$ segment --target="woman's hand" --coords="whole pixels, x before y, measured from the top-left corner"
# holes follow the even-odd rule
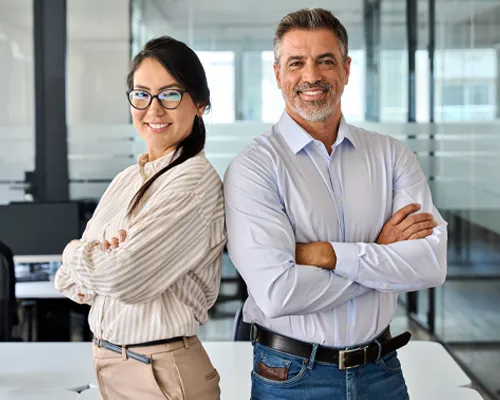
[[[117,236],[119,237],[114,237],[109,240],[104,240],[101,244],[102,250],[106,251],[110,249],[117,249],[119,246],[121,242],[122,244],[125,240],[127,235],[125,230],[120,230]]]

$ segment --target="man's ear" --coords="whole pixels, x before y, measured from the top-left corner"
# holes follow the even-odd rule
[[[280,70],[280,66],[276,63],[274,63],[273,66],[274,71],[277,84],[277,86],[280,90],[281,88],[281,83]]]

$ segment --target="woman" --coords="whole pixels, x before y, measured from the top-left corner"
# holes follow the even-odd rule
[[[64,250],[63,263],[55,278],[55,287],[74,301],[90,304],[89,324],[94,336],[94,364],[103,399],[218,399],[220,395],[218,374],[196,336],[200,326],[207,322],[207,311],[215,303],[220,283],[222,253],[226,240],[222,187],[218,174],[204,156],[205,130],[202,115],[210,106],[209,91],[204,70],[196,54],[184,44],[169,37],[160,37],[149,42],[135,58],[127,79],[129,100],[134,126],[147,145],[147,152],[139,157],[138,164],[127,168],[114,179],[104,194],[81,239],[72,241]]]

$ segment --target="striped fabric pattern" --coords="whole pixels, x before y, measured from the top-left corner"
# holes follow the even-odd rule
[[[146,193],[138,208],[130,217],[126,216],[129,203],[144,182],[172,160],[171,153],[149,163],[147,154],[141,155],[137,164],[126,169],[114,179],[104,194],[80,241],[72,241],[63,252],[63,264],[55,277],[55,287],[75,302],[90,304],[89,325],[95,336],[116,344],[135,344],[175,337],[196,335],[199,329],[208,319],[207,311],[214,303],[218,294],[221,275],[222,252],[226,241],[222,184],[218,174],[202,153],[161,175]],[[128,233],[126,239],[117,249],[103,250],[100,243],[117,236],[122,229]]]

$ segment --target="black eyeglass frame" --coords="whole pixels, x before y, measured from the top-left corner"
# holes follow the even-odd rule
[[[189,90],[174,88],[176,89],[167,89],[161,92],[156,95],[152,95],[149,91],[141,89],[131,89],[126,91],[127,98],[130,105],[134,108],[138,110],[144,110],[148,108],[152,103],[152,101],[156,98],[161,107],[168,110],[174,110],[179,107],[183,99],[184,94]],[[181,97],[177,106],[173,107],[167,107],[163,105],[162,100],[158,96],[165,91],[171,91],[180,93]],[[148,93],[150,97],[149,103],[143,108],[139,108],[132,104],[130,97],[130,93],[135,92],[133,91],[138,91]]]

